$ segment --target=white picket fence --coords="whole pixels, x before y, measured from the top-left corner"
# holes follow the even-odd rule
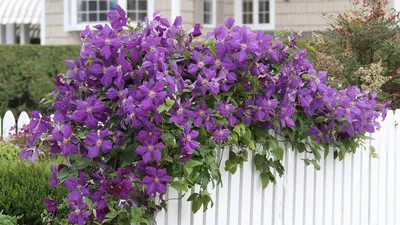
[[[371,136],[373,140],[368,141],[367,146],[358,150],[354,155],[347,155],[344,161],[333,160],[332,154],[321,162],[321,170],[317,171],[311,166],[306,166],[302,159],[306,155],[294,152],[286,148],[284,163],[285,169],[285,175],[277,180],[276,185],[270,185],[263,191],[259,175],[250,159],[234,176],[226,172],[222,172],[223,187],[210,188],[215,205],[205,212],[200,211],[192,215],[190,202],[185,201],[191,195],[188,193],[182,197],[182,193],[169,189],[167,194],[168,204],[168,212],[161,211],[157,217],[157,225],[400,225],[400,219],[400,168],[400,108],[394,112],[389,110],[386,120],[382,124],[382,129]],[[15,118],[9,110],[5,115],[2,124],[3,137],[7,138],[9,129],[17,123],[17,128],[29,122],[29,117],[25,112],[21,113],[16,123]],[[369,151],[369,145],[374,146],[379,158],[371,158]],[[225,160],[228,156],[228,149],[218,153]],[[225,166],[221,164],[221,172]],[[252,157],[251,151],[248,158]]]

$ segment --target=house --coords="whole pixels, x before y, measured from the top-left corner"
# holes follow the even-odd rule
[[[146,16],[150,16],[155,12],[161,11],[165,17],[172,19],[179,15],[183,16],[184,25],[189,27],[195,23],[201,23],[204,31],[209,31],[218,24],[223,23],[225,17],[234,16],[237,24],[244,24],[254,29],[260,29],[266,31],[278,31],[289,29],[298,32],[309,33],[314,31],[326,29],[326,22],[322,15],[324,13],[333,14],[343,12],[347,9],[354,7],[349,0],[28,0],[0,0],[0,22],[1,26],[0,33],[0,43],[29,43],[32,39],[40,37],[40,44],[76,44],[80,43],[79,31],[83,30],[87,24],[92,25],[107,22],[106,12],[113,8],[118,4],[127,10],[128,16],[134,21],[141,20]],[[400,9],[400,1],[396,0],[391,6]],[[40,35],[31,31],[40,28]]]

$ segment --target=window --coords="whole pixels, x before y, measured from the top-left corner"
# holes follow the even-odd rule
[[[216,24],[215,18],[216,20],[216,0],[203,0],[203,24],[207,26],[211,26],[212,27],[216,25],[215,22]]]
[[[133,21],[143,20],[147,16],[152,16],[154,9],[154,0],[64,0],[64,6],[65,10],[64,17],[64,26],[66,31],[77,31],[85,29],[86,25],[94,25],[100,23],[107,23],[108,19],[106,13],[111,10],[116,8],[117,3],[126,10],[128,17]]]
[[[235,0],[235,18],[238,18],[238,24],[243,24],[255,29],[268,30],[274,30],[274,0]]]

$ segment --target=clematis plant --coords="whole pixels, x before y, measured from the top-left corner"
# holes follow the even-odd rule
[[[168,186],[184,192],[195,186],[200,187],[189,197],[194,212],[213,205],[209,192],[211,187],[221,184],[220,167],[217,156],[229,151],[229,159],[225,162],[225,170],[233,173],[246,160],[253,160],[260,175],[264,187],[275,180],[274,169],[282,176],[284,169],[282,163],[284,152],[277,139],[285,139],[297,152],[307,151],[305,162],[317,166],[322,154],[328,155],[330,145],[334,149],[336,158],[343,159],[346,153],[354,152],[368,132],[373,132],[379,127],[378,118],[384,117],[389,103],[381,104],[376,101],[376,94],[365,92],[353,86],[339,91],[325,84],[327,72],[316,72],[313,66],[306,58],[306,51],[296,48],[296,39],[271,36],[244,26],[234,26],[234,18],[225,19],[225,25],[219,25],[203,39],[199,37],[201,33],[199,24],[188,30],[182,29],[182,17],[177,17],[172,25],[158,13],[135,26],[129,23],[123,10],[119,7],[108,14],[112,25],[96,25],[97,33],[88,28],[81,33],[82,45],[80,57],[75,61],[66,61],[71,69],[64,75],[58,75],[56,81],[57,89],[49,96],[50,109],[55,111],[54,118],[34,112],[29,127],[30,137],[20,156],[33,161],[42,154],[59,155],[66,159],[64,163],[52,167],[51,186],[65,186],[69,193],[64,199],[46,198],[49,216],[54,223],[70,223],[151,224],[157,212],[165,208],[167,200],[164,195]],[[247,159],[247,150],[254,151],[254,159]],[[68,213],[58,210],[57,206],[70,209]],[[233,151],[226,150],[228,146],[234,146]]]

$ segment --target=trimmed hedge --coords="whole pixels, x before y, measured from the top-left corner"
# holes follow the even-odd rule
[[[18,115],[22,111],[30,111],[38,108],[38,102],[48,93],[54,89],[54,81],[55,75],[66,72],[67,67],[64,62],[67,59],[75,59],[78,55],[80,46],[76,45],[51,46],[31,45],[0,45],[0,78],[0,115],[4,115],[5,111],[9,109],[13,111],[14,115]]]
[[[19,159],[19,152],[20,150],[13,144],[8,142],[2,141],[0,141],[0,163],[2,160],[7,161],[15,161]]]
[[[45,209],[44,198],[50,195],[55,198],[61,199],[67,195],[66,189],[60,188],[56,189],[49,187],[50,165],[57,163],[52,163],[49,161],[41,161],[34,163],[29,162],[25,160],[17,160],[15,161],[1,161],[0,166],[0,209],[5,215],[18,216],[19,217],[19,224],[42,224],[41,215]]]
[[[10,216],[2,214],[1,210],[0,213],[0,225],[17,225],[18,217]]]

